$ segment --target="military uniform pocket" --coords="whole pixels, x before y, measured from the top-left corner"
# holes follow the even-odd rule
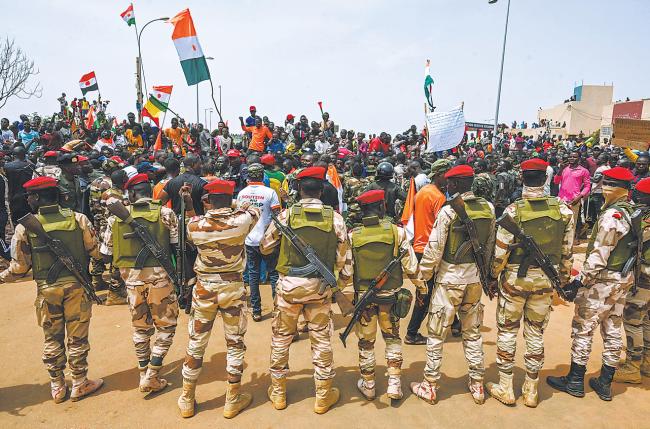
[[[36,308],[36,312],[37,322],[40,327],[43,327],[44,323],[49,319],[49,311],[46,300],[43,296],[38,296],[35,301],[34,304]]]
[[[84,322],[89,321],[92,316],[92,309],[93,301],[89,299],[89,297],[84,293],[81,298],[80,310],[81,310],[80,318],[80,322]]]
[[[442,336],[444,329],[446,318],[446,314],[444,305],[431,305],[429,313],[429,330],[434,334],[438,336]]]

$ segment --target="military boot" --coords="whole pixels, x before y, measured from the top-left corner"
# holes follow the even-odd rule
[[[316,393],[316,399],[314,407],[314,411],[319,414],[323,414],[328,411],[330,407],[336,403],[339,399],[339,390],[335,388],[331,388],[332,380],[334,379],[322,380],[315,379]]]
[[[481,405],[485,402],[485,398],[484,393],[483,384],[482,380],[478,380],[470,378],[468,384],[468,388],[470,392],[475,403]]]
[[[650,377],[650,349],[645,349],[643,353],[643,359],[642,363],[640,367],[640,371],[643,376]]]
[[[486,388],[488,393],[494,398],[503,403],[507,405],[513,405],[516,401],[513,388],[513,374],[500,371],[499,374],[500,378],[498,384],[492,383],[490,382],[486,383]]]
[[[58,404],[65,401],[68,393],[68,388],[66,384],[64,379],[59,379],[61,380],[51,381],[51,391],[54,402]]]
[[[640,367],[642,362],[640,358],[637,360],[633,360],[633,357],[627,356],[625,363],[617,367],[613,378],[613,382],[638,384],[642,382],[641,372]]]
[[[139,387],[141,392],[158,392],[163,390],[167,385],[167,380],[159,378],[159,372],[163,366],[154,366],[150,362],[144,380],[142,380]]]
[[[120,287],[116,289],[109,287],[109,291],[108,295],[104,304],[108,306],[115,305],[123,305],[127,303],[127,295],[126,291],[124,287]]]
[[[387,393],[389,398],[393,400],[399,400],[403,398],[403,393],[401,387],[401,369],[388,368],[388,376],[389,374]]]
[[[91,380],[84,376],[84,377],[77,379],[73,379],[73,385],[70,397],[71,401],[75,402],[92,393],[99,389],[103,384],[103,379]]]
[[[538,396],[538,389],[539,375],[537,379],[532,379],[526,374],[525,378],[525,382],[522,388],[522,393],[524,405],[535,408],[537,406]]]
[[[196,384],[196,380],[188,380],[183,377],[183,391],[182,395],[178,398],[178,406],[180,410],[182,418],[188,418],[194,416],[195,394]]]
[[[148,362],[144,365],[139,367],[140,382],[139,385],[141,386],[143,383],[146,377],[148,366]]]
[[[546,381],[549,386],[557,390],[565,392],[573,396],[580,397],[585,397],[584,386],[584,377],[586,370],[585,366],[571,362],[571,367],[567,376],[558,377],[550,376],[547,377]]]
[[[101,291],[109,289],[109,284],[103,279],[102,275],[94,275],[96,276],[92,276],[92,284],[96,292],[97,291]]]
[[[241,385],[241,381],[234,383],[228,381],[227,384],[226,400],[223,412],[224,418],[233,418],[242,410],[246,408],[252,402],[252,394],[244,392],[239,392]]]
[[[374,372],[371,374],[361,374],[361,379],[359,379],[357,385],[359,390],[364,396],[368,401],[374,400],[376,396],[375,385],[375,376]]]
[[[280,410],[285,409],[287,405],[286,396],[286,376],[279,379],[271,378],[272,383],[268,390],[268,396],[273,405],[276,410]]]
[[[436,404],[437,400],[436,390],[437,388],[435,382],[431,382],[426,379],[419,383],[415,382],[410,384],[411,391],[419,398],[432,405]]]
[[[601,400],[608,401],[612,401],[611,390],[611,384],[616,368],[603,364],[601,370],[600,376],[596,378],[589,378],[589,385],[598,395]]]

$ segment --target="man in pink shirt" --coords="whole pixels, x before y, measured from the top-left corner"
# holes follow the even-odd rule
[[[560,169],[554,180],[555,184],[560,184],[558,197],[569,204],[573,211],[574,224],[576,223],[579,212],[581,200],[589,194],[591,189],[590,175],[588,170],[579,165],[580,153],[576,151],[570,154],[569,160],[561,163]]]

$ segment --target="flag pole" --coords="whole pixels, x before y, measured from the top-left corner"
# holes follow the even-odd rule
[[[211,86],[211,95],[216,111],[217,111],[220,118],[220,121],[223,122],[223,119],[220,111],[218,107],[217,106],[214,96],[214,89],[212,80],[210,75],[210,77],[209,79]]]

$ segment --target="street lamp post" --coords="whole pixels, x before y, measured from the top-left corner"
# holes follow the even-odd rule
[[[196,87],[197,106],[197,124],[198,124],[200,119],[199,114],[199,82],[197,82]],[[205,57],[206,60],[214,60],[214,58],[212,57]]]
[[[204,111],[204,118],[205,124],[203,125],[207,126],[208,125],[207,116],[207,112],[210,111],[210,112],[214,109],[210,108],[205,108]]]
[[[144,76],[144,69],[142,61],[141,52],[141,37],[142,33],[147,26],[152,23],[158,21],[165,21],[169,20],[169,17],[162,17],[150,21],[143,26],[138,34],[136,27],[137,42],[138,46],[138,102],[140,106],[140,109],[142,109],[142,104],[143,100],[142,95],[142,79],[144,78],[145,86],[145,92],[147,91],[146,84],[146,79]],[[138,112],[139,117],[141,112]]]
[[[221,85],[219,85],[219,110],[221,113],[221,115],[223,115],[221,99]]]
[[[508,0],[507,12],[506,19],[505,27],[503,48],[499,82],[498,93],[496,107],[495,120],[493,138],[493,145],[495,145],[498,131],[498,122],[502,82],[504,64],[506,45],[508,25],[509,18],[510,0]],[[493,4],[499,0],[489,0],[488,3]]]
[[[212,132],[211,122],[211,118],[213,111],[213,109],[210,109],[210,132]]]

